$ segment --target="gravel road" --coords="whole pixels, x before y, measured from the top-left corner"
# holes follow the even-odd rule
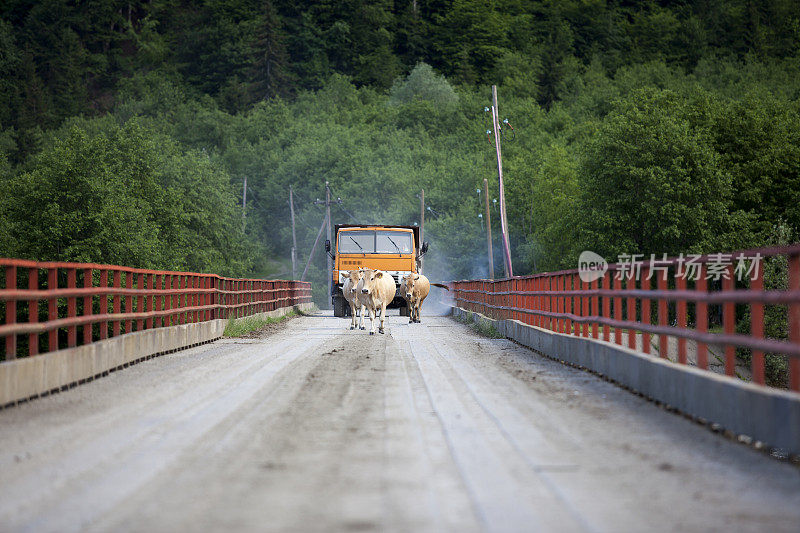
[[[321,314],[294,319],[264,338],[221,341],[147,361],[88,384],[0,412],[0,531],[459,531],[797,531],[800,520],[800,469],[729,441],[591,375],[553,362],[509,341],[478,337],[468,327],[444,317],[423,317],[422,324],[407,324],[407,319],[392,315],[385,336],[347,330],[350,321]]]

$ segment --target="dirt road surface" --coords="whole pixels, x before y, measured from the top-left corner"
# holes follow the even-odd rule
[[[79,531],[663,531],[797,531],[800,520],[800,469],[728,440],[591,375],[553,362],[509,341],[478,337],[471,329],[445,317],[423,317],[423,324],[407,324],[407,319],[392,315],[386,336],[347,330],[349,321],[322,314],[291,320],[284,328],[261,339],[226,340],[150,360],[72,390],[0,411],[0,531],[60,532]]]

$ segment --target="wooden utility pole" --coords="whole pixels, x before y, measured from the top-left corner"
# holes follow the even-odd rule
[[[332,226],[330,208],[331,202],[329,182],[325,181],[326,194],[326,198],[324,202],[326,209],[326,213],[325,220],[323,224],[327,226],[327,237],[328,241],[332,241]],[[332,289],[333,289],[332,285],[333,281],[332,279],[333,265],[330,253],[327,253],[327,266],[328,280],[327,285],[329,289],[328,300],[330,306],[332,306]],[[317,199],[314,203],[318,205],[324,203]],[[336,202],[340,204],[341,202],[341,198],[337,198]]]
[[[418,247],[421,247],[423,241],[424,235],[424,230],[425,208],[424,189],[422,189],[420,196],[421,203],[420,220],[420,237],[419,235],[420,242],[418,243]]]
[[[331,203],[329,182],[325,181],[326,193],[326,209],[327,239],[330,243],[332,240],[332,233],[331,220],[330,205]],[[332,282],[332,271],[333,265],[330,253],[326,252],[328,281],[327,282],[329,289],[333,289],[330,286]],[[329,307],[333,305],[332,296],[332,290],[328,290],[328,295]]]
[[[488,254],[488,259],[489,279],[493,280],[494,278],[493,251],[492,246],[492,239],[491,218],[489,204],[488,181],[485,177],[484,180],[485,208]]]
[[[498,168],[500,211],[501,238],[503,247],[504,269],[506,278],[513,277],[513,269],[511,261],[506,213],[504,189],[502,166],[501,143],[500,137],[499,116],[497,93],[497,89],[494,84],[492,87],[492,118]]]
[[[293,189],[291,185],[290,187],[289,198],[291,219],[292,231],[292,237],[293,243],[291,251],[292,273],[292,280],[296,279],[296,252],[297,246],[296,242],[295,221],[295,217],[293,201]]]
[[[305,267],[303,273],[301,277],[301,281],[304,281],[311,262],[313,258],[314,254],[320,238],[326,225],[327,220],[323,217],[323,221],[317,234]]]
[[[425,207],[424,190],[425,189],[421,189],[420,198],[420,222],[419,241],[417,244],[417,249],[421,251],[424,234]],[[418,267],[419,273],[422,273],[423,263],[423,258],[418,256]]]
[[[242,232],[244,233],[245,229],[246,217],[246,213],[247,179],[246,174],[244,177],[243,186],[242,203],[243,201],[242,210]]]

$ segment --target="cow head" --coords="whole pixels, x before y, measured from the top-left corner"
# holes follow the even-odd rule
[[[362,286],[362,294],[370,294],[373,290],[376,280],[382,279],[385,273],[381,271],[370,271],[365,273],[364,282]]]
[[[361,279],[364,277],[364,272],[363,268],[358,270],[352,270],[348,272],[346,277],[350,279],[350,286],[349,290],[351,294],[344,295],[348,298],[354,294],[355,294],[356,287]]]
[[[419,278],[419,274],[409,274],[403,278],[403,291],[407,300],[411,300],[415,284],[415,283]]]

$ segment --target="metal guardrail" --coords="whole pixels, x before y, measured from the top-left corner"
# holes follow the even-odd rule
[[[0,340],[0,346],[6,360],[72,347],[134,331],[218,319],[235,318],[311,302],[311,284],[307,282],[282,280],[237,279],[208,274],[127,268],[121,266],[83,263],[41,262],[0,258]]]
[[[661,358],[668,358],[668,337],[677,337],[677,363],[688,364],[686,339],[697,342],[695,366],[708,371],[708,344],[722,346],[724,351],[724,371],[727,376],[735,376],[737,347],[751,350],[753,383],[765,384],[765,354],[779,354],[788,357],[789,390],[800,391],[800,244],[692,257],[691,262],[696,275],[694,280],[687,280],[687,263],[684,257],[640,261],[634,274],[633,263],[614,263],[594,281],[585,282],[577,269],[498,280],[465,280],[450,282],[457,306],[498,319],[512,319],[557,332],[607,341],[637,349],[637,335],[641,335],[641,352],[651,353],[651,335],[659,335],[658,353]],[[786,290],[764,290],[764,261],[776,257],[786,258]],[[766,306],[779,306],[785,319],[787,339],[765,338],[764,319]],[[709,332],[709,319],[721,316],[722,333]],[[737,332],[737,318],[749,318],[750,332]],[[743,264],[748,275],[737,283],[734,271]]]

